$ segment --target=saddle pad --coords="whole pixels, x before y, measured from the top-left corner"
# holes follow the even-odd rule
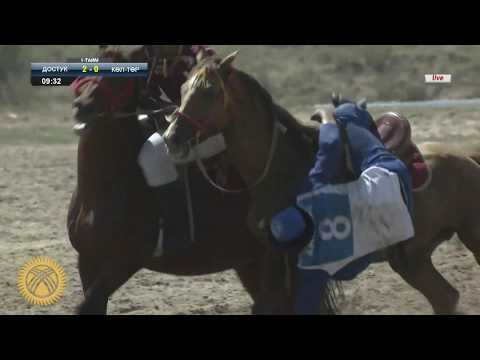
[[[411,156],[411,161],[406,165],[411,175],[412,181],[412,190],[415,192],[421,191],[425,189],[429,186],[432,176],[430,168],[424,159],[420,151],[417,146],[413,144],[413,153]]]
[[[414,231],[411,218],[402,196],[398,176],[394,173],[379,167],[371,167],[363,172],[358,180],[345,184],[330,185],[322,186],[308,193],[300,195],[297,199],[297,204],[311,216],[314,226],[314,231],[312,240],[300,254],[298,265],[301,269],[321,269],[333,275],[353,261],[376,251],[390,246],[413,237]]]

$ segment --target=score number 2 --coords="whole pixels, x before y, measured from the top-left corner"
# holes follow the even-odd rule
[[[85,73],[86,73],[93,70],[96,73],[100,72],[99,71],[99,67],[98,65],[94,65],[92,69],[89,69],[87,65],[83,65],[82,68],[82,72]]]

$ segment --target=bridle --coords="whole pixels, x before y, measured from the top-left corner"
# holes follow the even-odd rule
[[[212,124],[208,122],[198,120],[184,113],[177,109],[175,113],[177,120],[182,120],[188,123],[195,131],[196,146],[192,147],[195,155],[195,161],[200,171],[209,184],[219,191],[232,194],[237,194],[252,190],[262,183],[269,173],[273,160],[277,146],[280,129],[280,125],[277,119],[276,114],[272,107],[273,129],[272,139],[267,160],[261,175],[251,184],[245,187],[238,189],[228,189],[216,183],[210,176],[197,150],[201,136],[213,128]],[[224,80],[221,77],[216,70],[213,70],[220,82],[221,90],[218,100],[223,102],[224,108],[226,111],[231,102]]]
[[[195,131],[197,140],[202,134],[206,133],[213,128],[212,123],[207,121],[201,121],[194,118],[177,109],[175,113],[178,119],[182,119],[188,123]],[[218,72],[216,70],[212,70],[218,79],[220,85],[221,91],[218,95],[217,101],[222,102],[225,110],[226,111],[231,101],[229,94],[226,87],[225,82]]]

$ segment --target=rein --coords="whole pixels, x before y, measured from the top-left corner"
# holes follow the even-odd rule
[[[335,118],[335,122],[338,128],[339,128],[340,136],[344,150],[345,162],[346,167],[347,171],[347,179],[348,181],[352,181],[356,179],[356,178],[353,166],[352,155],[350,147],[350,143],[348,137],[347,131],[345,126],[336,119]]]
[[[202,174],[207,181],[211,185],[216,189],[224,193],[237,194],[249,191],[260,185],[267,176],[270,170],[273,160],[277,146],[280,130],[280,126],[276,118],[274,118],[274,127],[272,136],[272,140],[269,151],[268,157],[263,171],[259,178],[252,184],[243,188],[239,189],[228,189],[217,184],[215,182],[208,174],[206,168],[199,155],[196,147],[194,147],[195,159],[197,165]],[[198,136],[197,138],[197,147],[198,145]]]
[[[153,110],[147,111],[124,112],[106,113],[101,113],[96,115],[96,117],[107,117],[107,116],[115,119],[126,118],[133,116],[148,115],[146,116],[155,115],[166,115],[170,114],[176,110],[177,106],[175,105],[171,105],[173,106],[169,106]]]

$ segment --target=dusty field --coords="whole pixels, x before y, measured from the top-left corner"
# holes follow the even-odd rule
[[[83,297],[76,267],[76,254],[68,242],[65,226],[66,213],[70,194],[74,186],[76,141],[70,130],[68,109],[60,108],[48,115],[32,112],[17,112],[15,117],[6,110],[0,114],[0,314],[71,314]],[[109,314],[247,314],[251,301],[232,272],[190,278],[169,276],[142,270],[117,292],[110,301]],[[431,314],[431,308],[423,297],[407,285],[385,264],[372,266],[356,280],[345,284],[345,297],[341,303],[342,314]],[[26,303],[17,290],[16,281],[19,268],[29,259],[41,255],[50,256],[64,266],[68,279],[66,294],[56,305],[48,307],[31,306]],[[480,111],[476,109],[419,110],[403,111],[412,119],[416,140],[480,141]],[[480,269],[471,254],[454,238],[441,246],[435,254],[434,261],[442,273],[461,292],[460,311],[469,314],[480,314]]]

